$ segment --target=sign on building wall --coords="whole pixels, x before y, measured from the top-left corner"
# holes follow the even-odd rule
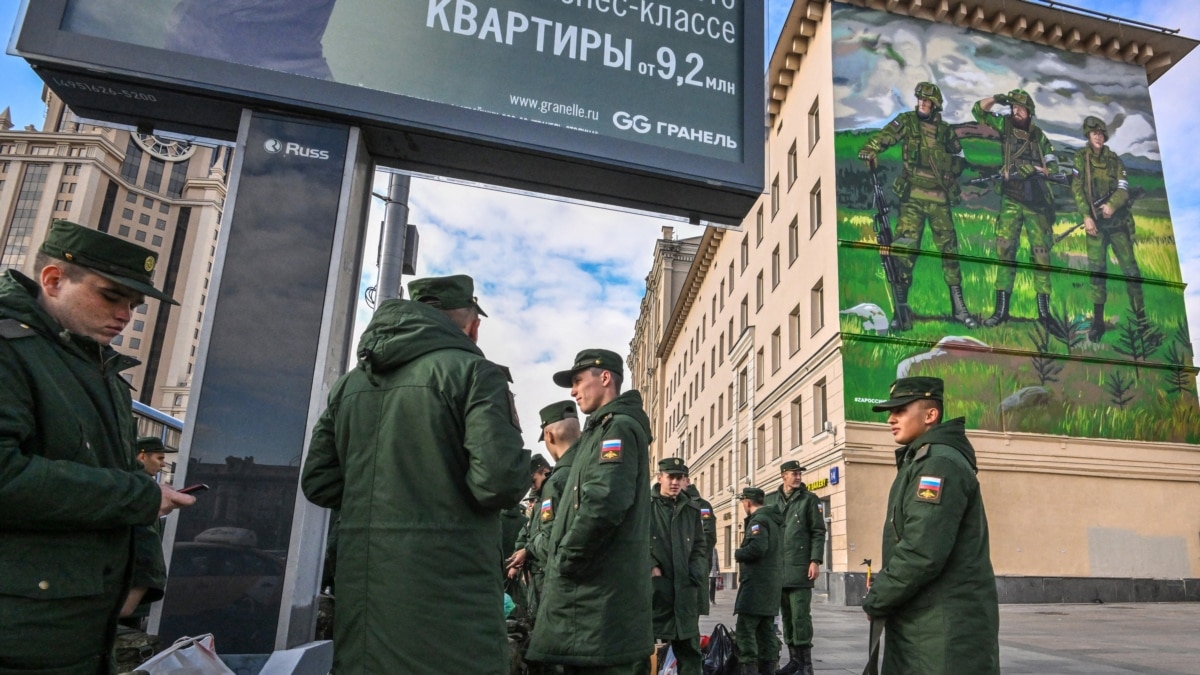
[[[966,415],[969,427],[1093,437],[1200,442],[1200,419],[1180,271],[1145,71],[1140,67],[948,25],[838,5],[833,14],[841,329],[846,338],[846,414],[849,419],[879,421],[870,408],[899,376],[930,375],[947,380],[948,416]]]
[[[110,110],[148,123],[177,124],[211,130],[230,114],[211,115],[123,76],[167,83],[225,104],[232,102],[280,103],[382,127],[366,136],[373,154],[501,180],[516,180],[554,192],[563,182],[576,195],[686,211],[698,193],[670,189],[660,198],[588,171],[592,162],[698,188],[725,200],[692,208],[698,217],[738,222],[762,189],[762,0],[722,0],[668,3],[624,0],[412,0],[401,2],[374,0],[141,0],[51,0],[30,4],[16,51],[34,61],[86,67],[121,80],[116,86],[48,71],[42,77],[72,105]],[[452,146],[440,146],[436,154],[411,137],[386,133],[393,129],[427,132],[469,143],[476,154],[455,160]],[[573,165],[552,171],[518,155],[489,155],[488,145],[552,155]]]

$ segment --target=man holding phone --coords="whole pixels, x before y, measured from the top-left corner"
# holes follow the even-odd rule
[[[156,541],[151,526],[158,518],[195,500],[148,478],[135,461],[135,429],[129,385],[119,374],[139,363],[109,347],[147,297],[175,304],[151,284],[158,255],[136,244],[66,221],[54,221],[34,261],[34,280],[12,269],[0,277],[0,423],[0,599],[0,671],[30,671],[85,675],[116,672],[112,652],[119,614],[143,597],[158,599],[135,555],[136,545]]]

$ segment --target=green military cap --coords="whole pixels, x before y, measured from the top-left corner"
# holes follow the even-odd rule
[[[556,385],[566,388],[571,387],[574,374],[582,370],[595,367],[607,370],[619,376],[623,376],[623,365],[621,357],[615,352],[604,349],[593,348],[580,351],[577,355],[573,364],[570,369],[554,373],[553,380]]]
[[[429,277],[413,280],[408,284],[409,298],[443,310],[450,310],[470,307],[474,307],[481,316],[488,316],[479,305],[475,296],[473,279],[467,275],[453,275],[442,277]]]
[[[549,405],[541,409],[539,413],[541,421],[541,427],[543,428],[548,425],[562,420],[568,418],[578,418],[576,401],[570,400],[564,400]]]
[[[689,475],[689,469],[682,459],[677,458],[665,458],[659,461],[658,466],[659,472],[674,475]]]
[[[1090,131],[1099,131],[1104,135],[1105,141],[1109,138],[1106,123],[1099,118],[1094,116],[1088,116],[1083,120],[1082,127],[1083,136],[1086,140]]]
[[[734,497],[737,499],[748,499],[755,503],[762,504],[765,500],[765,493],[762,489],[754,487],[744,487],[739,494]]]
[[[927,99],[933,102],[937,111],[942,110],[944,103],[943,96],[938,86],[929,82],[922,82],[917,85],[914,94],[919,99]]]
[[[155,289],[152,283],[152,275],[157,263],[157,253],[128,241],[64,220],[54,220],[40,250],[44,254],[88,269],[111,281],[143,294],[171,304],[178,304],[173,298]]]
[[[922,399],[943,400],[944,392],[944,383],[942,379],[933,377],[909,377],[896,380],[891,387],[888,400],[873,406],[874,412],[881,412],[904,406],[914,401]]]
[[[530,473],[534,474],[544,469],[551,468],[549,461],[543,456],[539,454],[532,454],[530,462]]]
[[[800,465],[799,461],[791,460],[781,464],[780,468],[781,472],[794,471],[805,471],[806,467]]]
[[[166,453],[172,453],[177,452],[177,449],[169,448],[165,446],[161,438],[154,436],[142,436],[137,439],[137,449],[139,453],[151,453],[155,452]]]

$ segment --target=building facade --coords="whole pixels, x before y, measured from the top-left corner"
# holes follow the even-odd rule
[[[864,559],[879,561],[887,495],[895,471],[894,446],[883,416],[870,412],[897,376],[930,374],[947,380],[947,418],[965,416],[978,458],[1002,600],[1013,602],[1200,598],[1200,414],[1179,274],[1147,86],[1195,46],[1194,41],[1163,31],[1049,7],[984,0],[957,3],[796,0],[769,63],[766,191],[738,230],[707,229],[674,301],[664,298],[665,252],[660,241],[630,354],[632,385],[642,391],[656,433],[651,457],[682,455],[692,469],[693,481],[717,509],[720,564],[731,571],[741,517],[732,498],[743,484],[776,489],[781,462],[796,459],[808,468],[804,479],[821,500],[829,527],[823,582],[833,603],[858,603],[864,591]],[[911,177],[925,170],[931,136],[881,149],[873,167],[858,158],[868,143],[918,104],[914,92],[923,81],[938,85],[943,117],[962,148],[952,170],[929,172],[958,198],[944,200],[958,240],[903,219],[916,198]],[[1096,253],[1072,189],[1091,169],[1075,160],[1087,151],[1083,123],[1090,116],[1106,122],[1105,140],[1129,170],[1122,188],[1137,201],[1109,219],[1092,212],[1107,228],[1129,213],[1132,254],[1119,245]],[[1034,120],[1050,149],[1040,152],[1043,221],[1013,224],[1007,200],[1023,199],[1000,174],[1014,164],[1001,119],[1021,96]],[[894,245],[880,245],[874,182],[882,188]],[[884,264],[907,265],[906,296],[898,297]],[[975,326],[955,318],[951,286],[958,286]],[[893,323],[901,298],[913,309],[911,325]],[[1006,290],[1007,312],[994,307],[997,291]]]
[[[158,252],[160,264],[154,283],[181,303],[176,307],[151,299],[137,309],[129,327],[113,341],[113,347],[142,361],[141,365],[129,372],[135,399],[181,419],[185,414],[226,192],[230,152],[226,147],[205,146],[81,122],[48,88],[43,91],[48,113],[42,128],[13,129],[6,110],[0,117],[0,269],[15,269],[32,277],[35,254],[53,219],[68,219],[126,239]]]

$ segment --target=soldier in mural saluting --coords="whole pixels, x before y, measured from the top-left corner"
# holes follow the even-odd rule
[[[1057,161],[1051,143],[1041,129],[1034,124],[1035,104],[1029,93],[1016,88],[1007,94],[1000,94],[977,101],[972,110],[974,120],[999,132],[1003,156],[1003,164],[999,173],[998,191],[1001,195],[1001,205],[996,228],[997,257],[1000,263],[997,273],[995,306],[993,314],[983,322],[991,328],[1009,320],[1010,301],[1016,274],[1015,259],[1023,226],[1035,266],[1033,273],[1037,300],[1038,319],[1049,331],[1058,332],[1058,327],[1050,316],[1049,305],[1051,282],[1049,266],[1055,215],[1054,199],[1048,181],[1057,174]],[[1010,113],[1006,115],[990,112],[997,104],[1010,106]]]
[[[1088,144],[1075,155],[1074,165],[1077,174],[1072,186],[1075,201],[1087,235],[1087,254],[1091,280],[1091,295],[1094,311],[1088,336],[1092,342],[1098,342],[1105,332],[1104,307],[1106,300],[1106,277],[1108,252],[1110,245],[1125,278],[1131,309],[1137,319],[1144,319],[1145,312],[1140,270],[1134,254],[1134,223],[1131,211],[1132,198],[1123,162],[1116,153],[1106,146],[1108,135],[1105,121],[1090,115],[1083,122],[1082,131]]]
[[[904,332],[912,328],[912,313],[908,300],[917,253],[927,222],[932,230],[935,245],[942,254],[943,277],[949,288],[952,318],[971,329],[978,325],[967,309],[962,290],[962,278],[958,257],[958,239],[950,207],[960,202],[961,191],[957,180],[965,165],[960,142],[952,127],[942,120],[943,97],[938,85],[922,81],[915,88],[916,110],[901,113],[868,141],[859,153],[859,158],[874,168],[878,155],[894,145],[902,143],[903,171],[893,187],[902,204],[893,242],[897,249],[910,249],[904,252],[894,250],[890,253],[897,264],[898,279],[893,287],[895,310],[890,329]]]

